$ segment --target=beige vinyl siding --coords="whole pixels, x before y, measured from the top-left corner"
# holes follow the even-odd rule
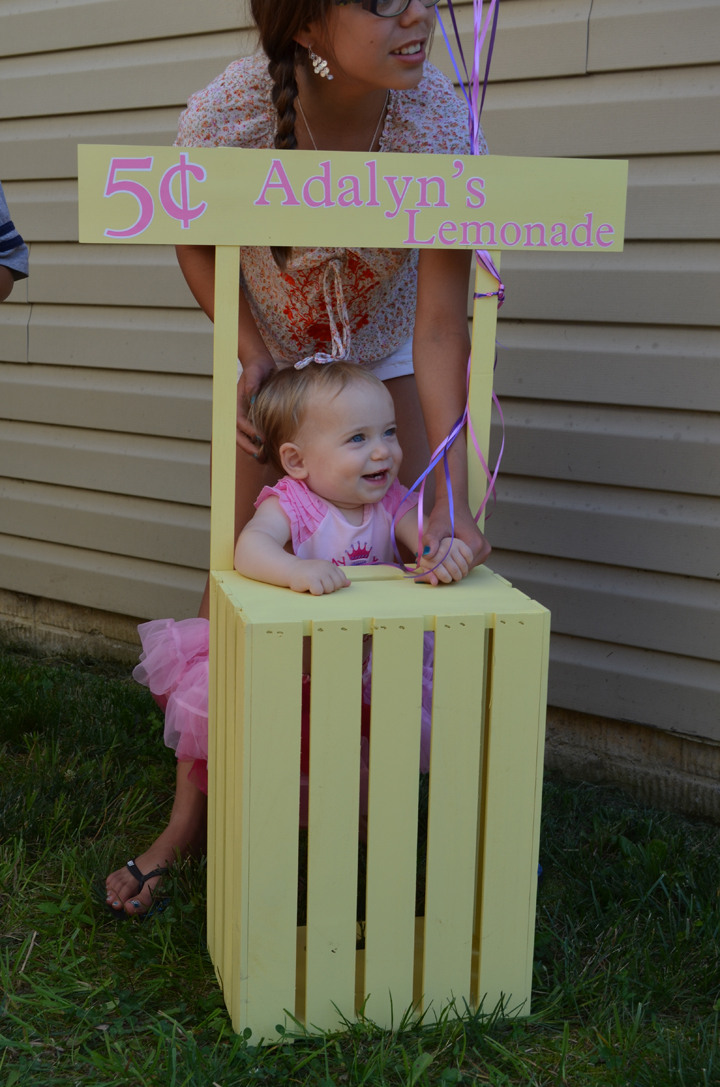
[[[715,0],[501,0],[500,24],[484,123],[492,152],[505,154],[628,157],[630,161],[626,252],[616,255],[506,254],[502,260],[508,300],[501,311],[497,386],[507,421],[507,448],[496,509],[488,525],[495,568],[554,611],[550,700],[555,705],[720,739],[720,501],[720,4]],[[0,586],[145,618],[194,615],[202,588],[207,555],[211,326],[197,308],[168,249],[77,245],[76,143],[170,144],[186,98],[255,46],[242,0],[11,0],[0,5],[0,173],[15,220],[30,243],[32,273],[0,311]],[[464,45],[470,44],[471,9],[463,3],[457,9]],[[454,75],[438,31],[432,59]]]

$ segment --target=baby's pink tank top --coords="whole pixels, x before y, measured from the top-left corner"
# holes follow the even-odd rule
[[[256,508],[269,497],[276,496],[291,525],[293,553],[299,558],[328,560],[339,566],[361,565],[394,561],[390,529],[394,515],[402,505],[401,515],[418,504],[418,494],[408,495],[407,489],[395,480],[382,501],[364,506],[362,525],[353,525],[344,518],[341,511],[312,492],[303,482],[284,476],[275,487],[264,487],[255,504]]]

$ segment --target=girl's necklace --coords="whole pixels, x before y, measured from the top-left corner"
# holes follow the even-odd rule
[[[376,140],[386,111],[389,99],[389,89],[386,94],[386,97],[375,132],[370,145],[369,152],[372,152]],[[304,124],[312,142],[315,150],[319,150],[309,125],[300,100],[298,95],[297,101]]]

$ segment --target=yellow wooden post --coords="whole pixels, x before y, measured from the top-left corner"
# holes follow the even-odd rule
[[[239,283],[239,247],[217,246],[215,263],[215,317],[214,342],[211,495],[210,571],[228,571],[233,569],[235,482],[235,441]],[[223,952],[225,941],[223,903],[225,880],[225,775],[217,775],[217,767],[226,763],[217,758],[218,729],[223,747],[226,739],[223,728],[227,715],[227,671],[225,597],[217,592],[217,585],[211,577],[210,608],[210,648],[208,765],[208,941],[216,969],[221,975],[225,966]]]
[[[472,356],[469,403],[469,409],[479,446],[488,465],[496,338],[498,299],[492,296],[474,299],[473,312]],[[469,432],[467,436],[468,460],[468,490],[471,509],[476,512],[486,494],[488,480],[476,455]],[[485,294],[498,290],[498,283],[479,261],[476,268],[474,294]],[[500,270],[500,252],[491,253],[496,269]],[[479,527],[483,530],[485,517],[485,511],[479,520]]]

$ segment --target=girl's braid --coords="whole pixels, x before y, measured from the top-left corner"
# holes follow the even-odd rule
[[[296,112],[294,103],[298,93],[298,88],[295,71],[297,44],[291,40],[281,58],[269,61],[268,71],[273,81],[272,100],[277,112],[278,120],[274,143],[275,149],[288,150],[297,148],[297,140],[295,132]],[[291,246],[272,246],[271,250],[274,260],[280,269],[284,270],[292,252]]]
[[[299,94],[295,72],[297,62],[304,62],[304,50],[297,44],[295,37],[305,28],[317,22],[325,25],[328,9],[332,7],[333,0],[250,0],[251,11],[259,33],[261,45],[268,59],[268,72],[273,82],[272,97],[278,119],[274,145],[276,149],[297,149],[295,100]],[[276,263],[280,269],[284,269],[292,253],[291,246],[272,246],[271,250]]]

